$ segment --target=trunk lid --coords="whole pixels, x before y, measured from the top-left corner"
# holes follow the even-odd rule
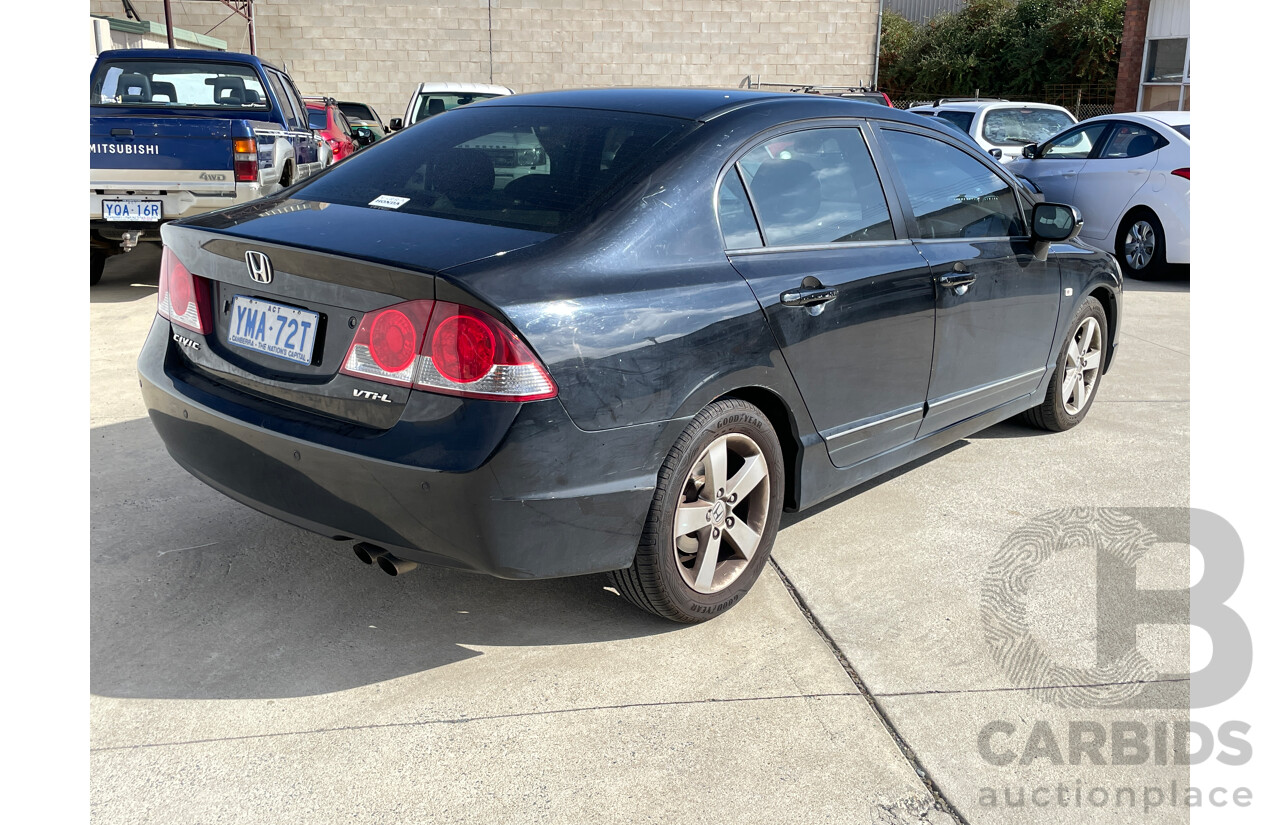
[[[175,325],[177,348],[189,366],[209,381],[336,420],[384,431],[396,424],[410,399],[410,389],[340,373],[365,313],[407,301],[435,299],[438,285],[435,273],[454,265],[521,247],[546,237],[538,233],[304,201],[278,200],[259,202],[163,227],[164,242],[191,273],[208,281],[208,315],[213,327],[201,340]],[[292,332],[295,343],[309,340],[310,346],[285,357],[246,345],[246,328],[253,323],[264,326],[256,338],[281,345]],[[254,273],[248,260],[262,254],[271,272],[269,283],[261,283],[262,267],[259,258]],[[463,296],[455,286],[444,284],[449,301]]]

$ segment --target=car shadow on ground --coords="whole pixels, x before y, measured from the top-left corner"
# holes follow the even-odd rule
[[[1124,279],[1124,290],[1130,292],[1190,292],[1190,265],[1169,265],[1167,270],[1163,277],[1158,280],[1141,280],[1131,277]]]
[[[187,699],[276,698],[318,695],[406,676],[483,654],[466,646],[556,646],[641,637],[674,631],[681,627],[637,610],[609,589],[605,575],[519,583],[425,566],[394,578],[355,559],[350,542],[335,542],[282,523],[232,501],[195,480],[170,459],[147,419],[99,427],[91,430],[91,691],[99,696]]]
[[[115,255],[107,260],[101,280],[98,284],[90,287],[90,301],[95,304],[122,303],[137,300],[141,291],[154,293],[158,286],[159,267],[162,248],[156,244],[141,244],[130,253]]]

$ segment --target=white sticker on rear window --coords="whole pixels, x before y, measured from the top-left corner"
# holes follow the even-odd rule
[[[409,202],[410,198],[385,195],[381,195],[373,200],[367,205],[378,207],[383,207],[391,209],[397,209],[405,204]]]

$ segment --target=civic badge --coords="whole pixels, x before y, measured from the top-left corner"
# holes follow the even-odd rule
[[[253,281],[263,284],[270,284],[274,275],[270,260],[264,253],[254,250],[245,252],[245,258],[250,277]]]

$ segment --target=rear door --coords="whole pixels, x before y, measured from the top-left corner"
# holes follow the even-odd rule
[[[727,173],[719,189],[718,209],[730,261],[749,284],[762,308],[834,464],[845,468],[913,439],[922,418],[933,346],[934,290],[929,268],[912,244],[901,235],[901,217],[895,200],[881,184],[866,137],[866,127],[862,124],[779,133],[750,148]]]
[[[1060,276],[1057,260],[1042,262],[1035,260],[1022,204],[1012,184],[974,153],[913,127],[883,124],[876,130],[893,166],[898,187],[903,194],[910,237],[931,268],[938,289],[932,371],[921,435],[927,435],[1031,393],[1042,379],[1054,338],[1060,298]]]

